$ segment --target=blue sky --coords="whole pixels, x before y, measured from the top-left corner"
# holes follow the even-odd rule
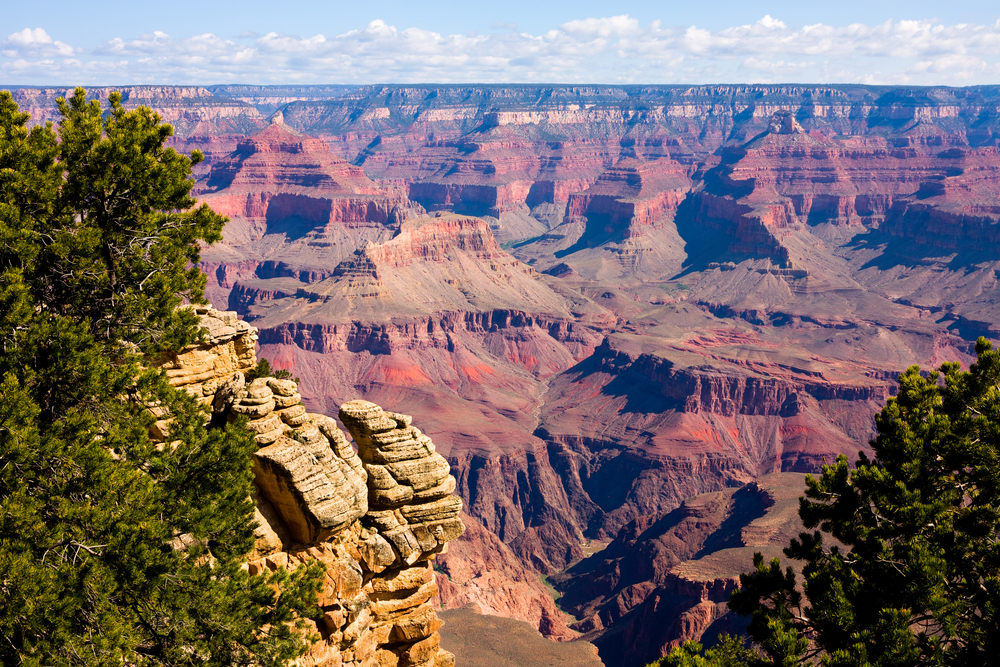
[[[847,1],[821,3],[728,1],[686,2],[535,2],[507,0],[487,4],[471,2],[324,2],[247,0],[243,2],[58,2],[12,3],[0,17],[0,85],[283,83],[481,82],[649,83],[848,82],[966,85],[1000,83],[1000,2]]]

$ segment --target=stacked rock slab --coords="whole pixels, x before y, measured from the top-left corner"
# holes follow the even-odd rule
[[[255,348],[257,337],[257,329],[242,321],[235,312],[219,311],[207,306],[194,306],[195,311],[200,317],[200,323],[206,334],[203,342],[189,347],[182,352],[162,361],[159,365],[164,371],[173,386],[186,390],[206,405],[211,404],[219,387],[237,372],[246,372],[256,365]]]
[[[309,633],[320,638],[297,664],[307,667],[451,667],[455,656],[440,648],[439,621],[431,601],[437,592],[431,560],[465,530],[458,516],[461,506],[447,462],[434,451],[433,443],[411,424],[411,417],[383,411],[378,405],[356,400],[341,407],[341,419],[349,426],[361,457],[331,417],[307,412],[294,381],[269,377],[246,381],[246,373],[256,366],[254,347],[257,332],[233,313],[197,308],[208,339],[161,364],[173,385],[194,394],[213,414],[211,424],[234,422],[244,416],[260,448],[254,455],[256,518],[256,547],[247,566],[252,573],[321,561],[327,570],[319,601],[324,613],[319,622],[307,621]],[[165,414],[153,436],[165,437],[169,420]]]
[[[445,459],[435,452],[433,443],[414,426],[410,416],[389,412],[370,402],[355,400],[341,406],[339,416],[353,437],[368,477],[368,511],[361,523],[375,535],[384,558],[377,564],[387,569],[372,579],[370,594],[373,623],[392,628],[387,644],[379,648],[379,662],[383,664],[422,664],[438,650],[440,623],[431,609],[414,617],[405,611],[425,603],[438,593],[428,561],[464,532],[464,527],[458,515],[462,508],[462,500],[453,494],[456,484]]]

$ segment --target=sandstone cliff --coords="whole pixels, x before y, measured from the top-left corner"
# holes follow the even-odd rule
[[[350,432],[354,447],[330,416],[306,412],[295,381],[261,377],[247,383],[243,374],[256,366],[254,347],[257,331],[231,313],[198,307],[203,326],[208,330],[207,341],[164,361],[162,365],[172,384],[187,391],[212,410],[213,420],[246,417],[260,447],[254,457],[257,542],[247,566],[251,573],[319,561],[327,572],[318,602],[324,611],[321,621],[308,623],[319,639],[299,664],[321,667],[337,665],[421,667],[453,666],[454,656],[440,647],[439,622],[432,601],[438,593],[432,561],[465,530],[459,515],[462,507],[448,463],[436,452],[432,441],[413,425],[409,416],[388,412],[368,401],[349,401],[340,407],[339,418]],[[158,421],[153,437],[169,438],[169,420]]]

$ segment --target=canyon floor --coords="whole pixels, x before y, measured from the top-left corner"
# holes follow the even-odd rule
[[[237,311],[260,331],[259,354],[296,375],[309,409],[334,415],[339,404],[358,397],[416,417],[450,464],[465,504],[467,533],[439,563],[440,602],[466,632],[461,649],[497,656],[493,665],[520,659],[489,642],[486,625],[520,636],[519,626],[473,616],[470,609],[527,623],[552,641],[591,641],[609,667],[644,665],[683,641],[741,629],[723,603],[755,550],[777,555],[798,528],[795,506],[804,475],[843,454],[855,458],[872,437],[872,416],[892,393],[898,372],[915,363],[927,369],[948,361],[970,362],[977,336],[999,340],[1000,87],[940,88],[849,86],[521,86],[445,86],[136,88],[125,91],[127,105],[148,104],[176,125],[175,147],[205,151],[196,186],[197,198],[230,218],[222,241],[201,253],[212,303]],[[40,122],[59,90],[18,89],[14,98]]]
[[[584,642],[558,643],[547,640],[529,623],[493,615],[483,615],[472,609],[460,608],[439,613],[444,625],[441,632],[443,642],[449,646],[456,658],[456,663],[469,667],[547,667],[551,665],[570,667],[598,667],[602,664],[594,646]]]

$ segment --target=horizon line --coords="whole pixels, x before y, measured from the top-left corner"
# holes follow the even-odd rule
[[[431,82],[409,83],[378,82],[349,84],[341,83],[313,83],[309,84],[289,83],[268,84],[240,82],[236,83],[186,84],[164,83],[82,84],[0,84],[0,90],[29,89],[74,89],[78,87],[86,89],[131,88],[212,88],[244,86],[262,88],[281,88],[285,87],[316,88],[331,87],[358,88],[382,86],[419,88],[424,87],[505,87],[628,88],[656,87],[665,88],[732,87],[744,86],[751,87],[816,87],[891,88],[920,89],[942,89],[1000,88],[1000,83],[960,85],[938,84],[879,84],[840,82],[826,83],[804,82],[782,82],[778,83],[748,82],[725,83],[721,82],[689,83],[574,83],[548,82],[541,83],[525,82],[493,83],[476,82],[470,83],[439,83]]]

